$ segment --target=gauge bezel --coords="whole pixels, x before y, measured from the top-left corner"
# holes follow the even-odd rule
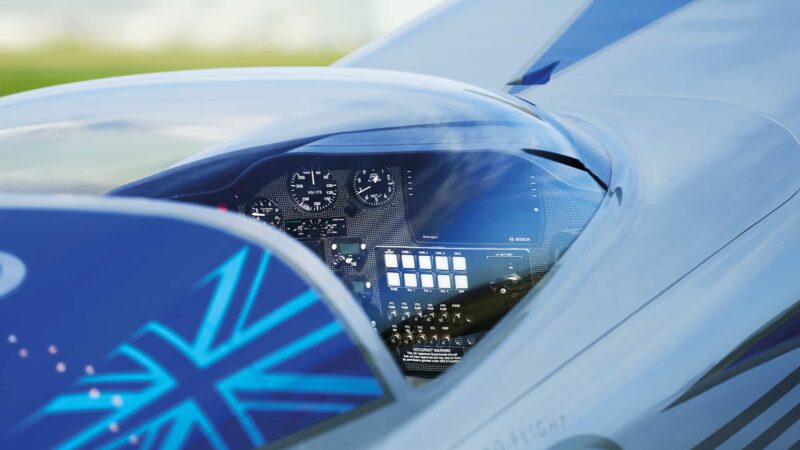
[[[389,167],[380,167],[370,166],[368,167],[362,167],[352,170],[348,179],[348,186],[349,192],[359,205],[372,209],[379,209],[387,206],[391,204],[397,195],[399,188],[399,184],[394,175]],[[355,189],[355,178],[361,171],[377,171],[384,172],[391,178],[392,186],[391,194],[387,200],[378,205],[371,204],[363,200]]]
[[[284,223],[283,210],[278,206],[276,202],[269,198],[263,197],[256,197],[244,204],[243,213],[245,216],[264,224],[271,226],[277,229],[281,229]],[[273,208],[277,212],[277,216],[279,219],[277,225],[271,222],[265,221],[252,216],[252,208],[255,203],[267,202],[269,207]]]
[[[323,212],[335,206],[336,203],[339,198],[339,184],[332,172],[332,170],[317,166],[311,167],[304,167],[296,170],[287,175],[287,182],[286,180],[287,191],[292,204],[302,212],[310,214],[315,214]],[[330,176],[330,180],[334,183],[334,194],[332,199],[329,204],[324,206],[317,210],[311,209],[304,206],[297,200],[293,190],[294,188],[292,180],[295,175],[299,175],[306,171],[312,172],[317,171],[324,172]]]

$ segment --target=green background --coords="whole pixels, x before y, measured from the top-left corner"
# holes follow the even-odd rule
[[[324,50],[310,52],[286,52],[267,49],[252,49],[213,51],[174,47],[150,51],[120,51],[111,49],[65,44],[60,46],[26,51],[0,51],[0,96],[47,86],[83,80],[141,73],[206,68],[270,66],[322,66],[331,64],[347,52]]]

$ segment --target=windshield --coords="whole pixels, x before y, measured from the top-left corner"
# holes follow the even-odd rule
[[[483,120],[520,122],[523,112],[486,97],[494,95],[477,91],[465,96],[467,86],[429,77],[352,69],[272,69],[215,70],[167,73],[106,79],[51,88],[0,98],[0,193],[66,193],[101,194],[123,185],[146,177],[186,160],[194,160],[232,150],[314,136],[384,127],[401,127]],[[572,147],[552,131],[540,132],[549,126],[541,121],[537,138],[549,148],[568,149]]]

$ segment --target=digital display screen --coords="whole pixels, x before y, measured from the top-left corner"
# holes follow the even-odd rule
[[[343,243],[339,243],[339,252],[343,254],[359,254],[361,250],[360,249],[360,244],[357,242],[345,242]]]
[[[528,245],[540,242],[543,232],[542,210],[537,181],[538,166],[529,160],[508,154],[493,152],[460,152],[438,157],[424,156],[417,158],[406,171],[408,217],[416,242],[428,242],[482,244]]]
[[[358,294],[362,293],[366,291],[366,282],[363,280],[352,280],[351,283],[351,287],[354,293]]]

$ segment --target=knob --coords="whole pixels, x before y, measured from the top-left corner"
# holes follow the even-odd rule
[[[506,275],[503,279],[498,282],[492,282],[493,290],[501,295],[504,295],[510,292],[516,285],[520,283],[523,279],[519,274],[515,273],[511,273]]]
[[[450,344],[451,339],[449,335],[444,335],[441,339],[441,345],[446,346]]]
[[[427,342],[427,338],[425,334],[420,334],[416,336],[415,343],[419,345],[425,344]]]
[[[405,321],[409,321],[411,318],[411,313],[406,311],[402,313],[402,320]]]
[[[512,273],[510,274],[509,274],[504,277],[504,281],[505,281],[510,284],[516,284],[522,281],[522,277],[518,274],[516,273]]]
[[[438,336],[434,334],[435,335],[431,335],[428,341],[429,344],[431,345],[435,345],[439,343],[439,341]]]
[[[412,318],[412,322],[415,324],[422,322],[423,318],[422,313],[418,311],[417,311]]]
[[[444,325],[442,324],[446,324],[448,321],[448,317],[449,317],[447,313],[442,313],[438,316],[437,321],[438,323]]]
[[[399,333],[395,333],[390,336],[389,341],[392,346],[398,346],[401,341],[401,337]]]
[[[412,345],[414,342],[414,337],[412,333],[409,333],[405,335],[403,339],[403,344],[406,345]]]
[[[426,324],[431,324],[433,323],[435,319],[435,314],[433,313],[428,314],[430,315],[425,316],[424,320]]]
[[[388,321],[393,323],[397,321],[397,316],[398,318],[396,311],[392,310],[387,314],[387,317]]]
[[[462,314],[460,313],[453,313],[453,314],[450,318],[450,323],[455,325],[456,324],[460,324],[462,321]]]

